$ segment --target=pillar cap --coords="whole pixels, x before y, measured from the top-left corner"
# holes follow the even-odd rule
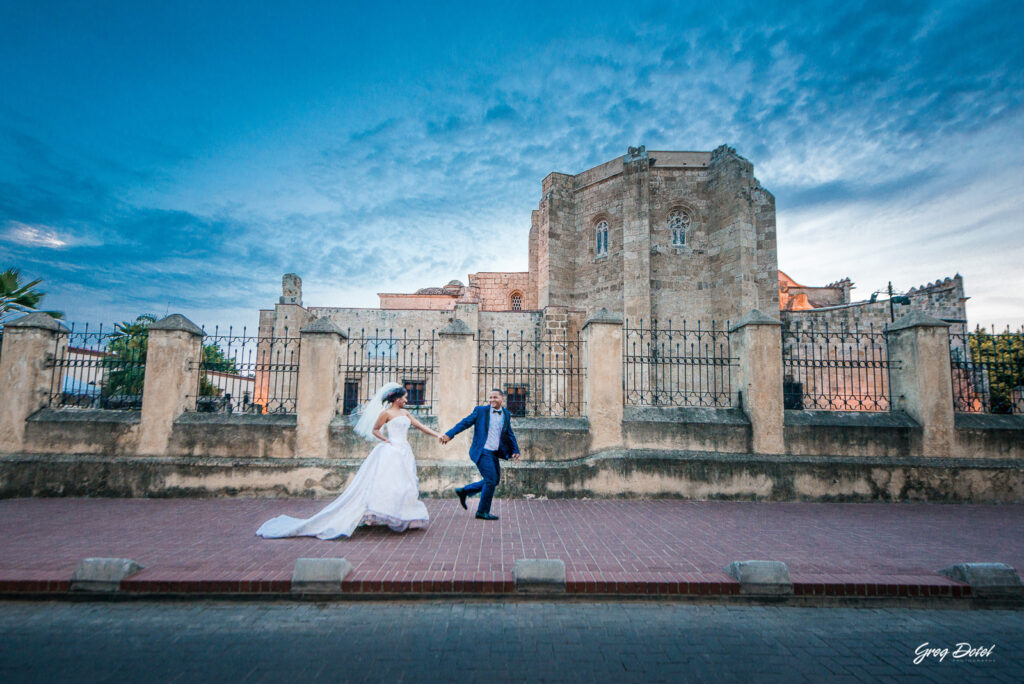
[[[326,317],[320,317],[300,328],[300,334],[334,334],[339,336],[344,339],[348,339],[344,333],[333,321]]]
[[[768,325],[781,326],[782,322],[756,309],[752,309],[730,328],[728,332],[732,332],[749,325]]]
[[[940,327],[949,328],[951,324],[918,311],[914,311],[901,317],[887,327],[887,331],[895,331],[918,327]]]
[[[456,318],[438,332],[439,335],[472,335],[473,331],[463,320]]]
[[[201,337],[205,335],[204,331],[197,325],[181,314],[171,314],[149,326],[149,330],[178,331],[186,332]]]
[[[623,317],[619,314],[609,312],[606,308],[602,307],[587,319],[583,326],[584,329],[593,323],[602,323],[623,325]]]
[[[5,324],[4,328],[31,328],[48,330],[65,333],[70,331],[65,325],[51,316],[43,312],[34,312],[20,317],[9,323]]]

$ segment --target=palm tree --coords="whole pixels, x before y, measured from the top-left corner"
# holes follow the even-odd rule
[[[106,348],[107,355],[101,361],[108,370],[108,376],[103,388],[103,397],[118,396],[136,396],[141,397],[144,385],[145,367],[148,343],[149,326],[156,322],[156,317],[149,314],[139,315],[134,321],[126,321],[115,325],[115,332],[108,340]]]
[[[9,268],[0,273],[0,325],[18,315],[39,311],[38,306],[40,301],[45,297],[46,293],[35,289],[43,280],[37,279],[25,284],[21,283],[22,276],[20,270],[16,268]],[[63,318],[63,313],[54,311],[43,311],[55,318]]]

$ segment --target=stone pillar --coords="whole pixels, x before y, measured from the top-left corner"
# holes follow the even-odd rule
[[[347,338],[337,325],[327,318],[320,318],[300,329],[300,354],[297,395],[297,415],[296,456],[304,458],[326,458],[328,454],[329,426],[337,411],[340,393],[339,364]]]
[[[623,400],[623,347],[622,318],[603,309],[586,321],[583,327],[583,336],[585,344],[585,362],[584,399],[590,427],[591,449],[596,450],[620,446],[622,442]]]
[[[0,412],[0,452],[17,452],[23,448],[26,418],[48,404],[54,369],[48,365],[59,352],[60,347],[67,344],[67,327],[43,312],[35,312],[19,318],[4,326],[3,345],[0,355],[0,388],[3,398],[3,406]],[[58,387],[63,378],[57,377]]]
[[[148,338],[139,443],[139,454],[157,456],[166,454],[174,420],[187,410],[194,410],[194,402],[199,390],[199,364],[202,358],[202,346],[203,330],[180,314],[172,314],[151,325],[148,330]]]
[[[477,404],[477,377],[475,371],[478,355],[478,346],[472,330],[463,320],[455,319],[438,333],[439,338],[437,358],[437,366],[438,431],[443,433],[469,414]],[[465,458],[465,449],[454,449],[454,443],[443,452],[446,458]]]
[[[743,409],[750,420],[752,429],[752,453],[777,454],[784,453],[784,427],[781,322],[755,309],[742,317],[730,330],[730,344],[732,353],[738,358],[736,389],[741,393]]]
[[[651,232],[649,215],[650,207],[650,160],[644,146],[629,149],[629,153],[623,158],[622,233],[623,297],[623,309],[626,320],[635,326],[642,320],[649,326],[651,318],[651,266],[650,262]]]
[[[915,311],[899,319],[888,327],[887,334],[891,402],[893,409],[903,411],[915,419],[922,427],[922,457],[946,457],[950,455],[954,437],[954,414],[950,360],[948,323]]]

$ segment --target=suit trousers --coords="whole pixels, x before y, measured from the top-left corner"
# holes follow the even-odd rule
[[[500,468],[498,451],[483,450],[476,464],[483,479],[468,485],[462,488],[465,493],[470,496],[480,493],[480,499],[477,513],[489,513],[495,489],[500,481]]]

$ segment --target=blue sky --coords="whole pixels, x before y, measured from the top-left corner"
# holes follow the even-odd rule
[[[1024,54],[1016,28],[1024,21],[1022,2],[676,3],[611,3],[63,2],[0,0],[0,261],[45,279],[49,305],[78,321],[122,320],[144,312],[183,312],[201,324],[256,324],[256,310],[275,303],[285,271],[302,275],[306,304],[375,306],[377,293],[437,285],[478,270],[526,270],[530,213],[539,200],[541,179],[551,171],[577,173],[643,143],[650,149],[708,150],[727,142],[754,163],[756,176],[776,196],[780,268],[804,284],[823,284],[849,275],[862,299],[891,280],[901,290],[959,272],[965,277],[971,323],[1024,323]]]

